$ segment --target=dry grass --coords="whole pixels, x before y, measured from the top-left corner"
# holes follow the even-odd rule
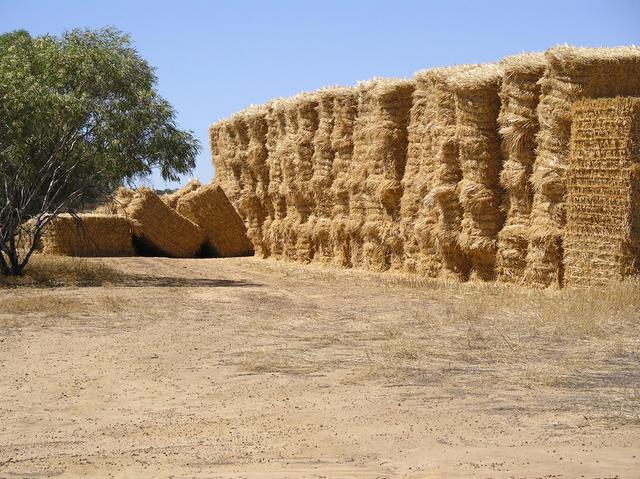
[[[22,276],[18,277],[6,277],[0,276],[0,288],[24,286],[35,286],[46,287],[70,285],[85,286],[99,286],[109,284],[115,284],[124,280],[126,275],[110,267],[106,263],[96,260],[85,260],[80,258],[33,255]]]

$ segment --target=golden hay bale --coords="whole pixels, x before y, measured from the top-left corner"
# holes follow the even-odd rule
[[[336,91],[333,106],[333,128],[331,136],[331,146],[335,153],[332,168],[333,181],[330,190],[334,205],[332,209],[330,232],[330,240],[333,246],[333,252],[334,264],[344,267],[351,267],[351,256],[350,237],[347,231],[347,225],[350,215],[349,206],[351,202],[350,195],[350,177],[353,166],[352,160],[354,147],[354,140],[353,135],[358,109],[358,92],[356,88],[343,88]]]
[[[182,258],[195,257],[200,251],[204,243],[205,237],[201,228],[162,202],[155,192],[147,188],[140,188],[135,193],[134,197],[125,209],[128,217],[131,221],[133,235],[137,246],[141,252],[157,255],[163,255]]]
[[[224,257],[245,256],[253,254],[253,246],[247,236],[247,230],[244,223],[232,205],[220,186],[214,183],[210,183],[182,197],[178,202],[176,210],[180,215],[201,227],[207,244],[216,256]]]
[[[239,165],[234,161],[236,154],[237,145],[234,128],[230,119],[225,119],[217,122],[210,126],[209,131],[210,142],[212,158],[215,171],[215,180],[223,187],[231,202],[235,205],[240,195],[240,174]]]
[[[462,178],[458,185],[459,198],[463,211],[459,241],[460,246],[470,261],[472,268],[471,277],[487,281],[495,279],[495,265],[497,246],[497,235],[503,225],[504,217],[501,208],[503,193],[499,183],[499,175],[502,165],[502,158],[497,126],[497,121],[500,105],[498,93],[503,72],[498,65],[488,64],[463,71],[446,80],[455,93],[456,135]]]
[[[41,240],[42,254],[88,257],[134,256],[134,250],[132,242],[131,227],[127,218],[120,216],[100,214],[81,214],[76,217],[67,214],[63,214],[51,221],[47,226]]]
[[[628,276],[640,274],[640,98],[615,98],[578,101],[572,109],[571,150],[567,167],[567,221],[564,240],[565,285],[589,284],[597,284],[623,279]]]
[[[112,215],[123,214],[125,208],[133,198],[135,194],[134,190],[124,187],[119,187],[116,191],[109,199],[107,202],[101,205],[97,206],[93,212],[97,214]]]
[[[497,277],[499,281],[522,283],[524,279],[528,242],[529,217],[533,199],[533,188],[530,181],[535,157],[536,142],[535,137],[538,131],[538,121],[536,112],[540,95],[540,87],[538,83],[546,67],[546,60],[543,53],[531,53],[507,57],[500,62],[504,74],[500,90],[501,107],[498,120],[504,164],[499,180],[506,193],[506,220],[505,225],[498,235],[498,249],[496,261]]]
[[[175,209],[179,200],[184,196],[196,190],[202,186],[198,179],[191,179],[186,185],[174,192],[160,196],[161,200],[170,207]]]
[[[537,111],[540,126],[537,138],[537,153],[531,178],[534,188],[534,197],[530,220],[530,241],[525,275],[527,282],[542,286],[552,285],[561,286],[563,277],[562,247],[562,235],[566,219],[565,190],[565,174],[570,146],[571,114],[571,104],[579,99],[590,98],[640,95],[640,47],[604,48],[580,48],[561,46],[549,50],[545,53],[547,67],[540,81],[541,95]]]
[[[454,67],[435,68],[418,72],[415,76],[417,84],[413,107],[414,116],[409,134],[416,137],[418,161],[416,177],[410,183],[407,178],[403,200],[408,205],[406,210],[407,218],[413,225],[413,235],[418,247],[416,271],[431,277],[438,276],[455,279],[466,279],[469,271],[469,263],[458,243],[461,227],[462,209],[458,199],[457,184],[462,180],[456,137],[455,91],[446,83],[449,78],[476,66],[462,65]]]
[[[402,192],[402,179],[406,165],[407,133],[414,84],[413,80],[393,79],[374,79],[359,84],[358,114],[354,130],[354,146],[350,178],[350,216],[357,221],[363,220],[366,226],[363,234],[353,237],[351,243],[352,265],[376,270],[397,269],[402,267],[403,246],[399,223]],[[361,255],[359,246],[354,241],[363,241]],[[369,252],[377,252],[372,257]]]

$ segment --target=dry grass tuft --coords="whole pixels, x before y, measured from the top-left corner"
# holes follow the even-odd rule
[[[72,285],[79,286],[98,286],[110,284],[116,284],[126,279],[126,275],[110,267],[102,261],[65,257],[34,255],[31,259],[22,276],[18,277],[8,277],[0,276],[0,287],[35,286],[47,287]]]

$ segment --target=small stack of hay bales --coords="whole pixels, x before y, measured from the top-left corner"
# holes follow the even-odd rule
[[[247,236],[247,230],[244,223],[219,185],[212,183],[195,190],[179,199],[176,209],[178,213],[202,229],[207,247],[210,248],[209,254],[221,257],[246,256],[253,254],[253,245]]]
[[[501,206],[503,193],[499,183],[499,177],[502,161],[497,125],[500,103],[498,95],[502,74],[498,65],[489,64],[480,66],[458,73],[447,80],[455,93],[456,123],[456,135],[462,175],[462,179],[458,185],[459,196],[463,211],[459,244],[471,263],[472,268],[471,277],[487,281],[495,279],[495,265],[497,246],[497,235],[504,222]]]
[[[174,192],[160,196],[161,200],[170,207],[175,209],[179,200],[184,196],[196,190],[202,186],[198,179],[191,179],[186,185]]]
[[[252,106],[236,114],[238,124],[242,123],[246,129],[247,140],[244,146],[243,157],[244,164],[239,200],[236,206],[240,216],[247,226],[247,234],[254,246],[256,253],[263,258],[269,255],[269,246],[264,237],[263,224],[268,216],[271,205],[268,189],[269,175],[268,171],[266,143],[267,124],[266,119],[267,109],[262,106]]]
[[[565,281],[567,285],[593,285],[622,279],[628,276],[640,274],[640,98],[616,98],[578,101],[574,106],[572,117],[571,140],[571,153],[568,159],[567,172],[567,221],[564,239]]]
[[[282,233],[287,213],[287,203],[284,188],[284,179],[283,164],[286,151],[285,145],[286,139],[286,102],[282,99],[276,99],[268,104],[266,120],[267,125],[266,142],[267,157],[266,161],[269,174],[268,194],[271,206],[272,215],[266,219],[263,228],[263,233],[268,244],[270,255],[277,259],[282,259],[284,251],[284,237]]]
[[[317,92],[318,109],[318,122],[313,141],[313,156],[312,161],[313,175],[311,181],[311,188],[314,199],[313,225],[312,240],[314,247],[314,261],[328,263],[332,261],[333,251],[330,235],[333,206],[333,198],[330,189],[333,183],[333,163],[336,154],[332,144],[332,137],[334,125],[334,107],[336,88],[325,88]]]
[[[315,209],[315,202],[312,182],[314,171],[313,163],[314,157],[314,140],[319,123],[318,114],[318,96],[314,93],[302,93],[293,98],[291,104],[291,114],[297,117],[292,131],[295,136],[295,155],[293,159],[294,174],[290,182],[290,187],[293,192],[293,200],[296,210],[295,224],[296,232],[295,257],[298,261],[307,263],[311,261],[315,254],[315,246],[313,240],[315,226],[314,221],[311,217]]]
[[[350,178],[354,145],[353,133],[355,128],[358,106],[358,93],[356,88],[341,88],[335,90],[333,108],[333,127],[331,135],[331,146],[335,154],[333,159],[332,170],[333,181],[330,189],[330,193],[333,200],[333,205],[331,216],[330,236],[333,249],[334,264],[344,267],[351,267],[351,243],[349,235],[350,215]]]
[[[130,224],[126,217],[107,214],[81,214],[77,216],[62,213],[48,224],[40,240],[41,250],[43,254],[85,257],[101,257],[134,256]]]
[[[382,271],[390,268],[402,269],[403,240],[399,223],[400,215],[400,202],[402,195],[402,180],[406,163],[407,133],[414,84],[412,80],[376,79],[359,84],[360,96],[357,119],[354,132],[355,143],[353,157],[354,170],[352,189],[355,201],[350,214],[359,213],[358,208],[364,215],[357,219],[363,222],[361,229],[363,244],[360,258],[352,256],[352,264],[374,270]]]
[[[604,48],[578,48],[563,46],[550,49],[545,53],[547,67],[540,81],[541,95],[537,113],[540,127],[537,137],[537,153],[532,175],[534,190],[533,204],[530,216],[529,246],[525,276],[527,282],[538,286],[563,285],[563,254],[562,237],[566,219],[565,196],[565,172],[570,144],[571,114],[572,103],[581,99],[590,98],[640,95],[640,47]]]
[[[504,161],[500,182],[506,193],[506,222],[498,237],[498,250],[496,262],[497,279],[504,282],[522,283],[524,279],[529,233],[529,219],[533,198],[533,188],[530,181],[535,155],[536,142],[535,137],[538,131],[537,109],[540,93],[538,82],[544,72],[547,63],[543,53],[533,53],[507,57],[500,62],[504,74],[500,91],[501,106],[498,120],[501,138],[501,145]]]
[[[458,185],[462,179],[462,175],[456,135],[456,109],[454,92],[448,82],[451,77],[475,67],[464,65],[455,67],[436,68],[416,73],[416,79],[427,104],[425,122],[431,139],[427,153],[430,163],[423,168],[421,189],[424,199],[418,213],[418,220],[415,234],[419,241],[423,266],[418,270],[429,276],[463,280],[467,279],[470,267],[468,259],[459,244],[461,232],[462,210],[458,195]]]
[[[155,192],[147,188],[140,188],[135,193],[132,199],[125,207],[126,216],[130,219],[136,248],[140,253],[182,258],[194,257],[199,253],[204,243],[205,237],[201,228],[175,211],[164,203]]]

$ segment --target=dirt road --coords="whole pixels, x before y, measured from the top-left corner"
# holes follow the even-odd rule
[[[112,261],[117,268],[138,277],[121,285],[100,287],[0,289],[0,477],[281,478],[620,477],[640,477],[640,315],[637,305],[616,297],[593,303],[561,293],[530,293],[501,287],[417,285],[406,279],[249,259],[187,260],[132,258]]]

